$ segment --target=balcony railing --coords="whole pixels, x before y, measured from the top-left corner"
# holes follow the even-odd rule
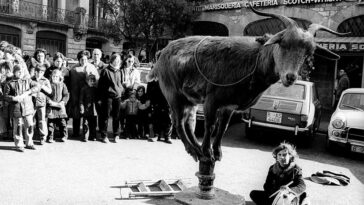
[[[63,9],[58,9],[43,5],[30,2],[22,1],[6,1],[0,0],[0,14],[3,14],[20,17],[31,19],[58,23],[70,25],[77,23],[77,18],[80,18],[79,14],[74,11]],[[93,16],[87,16],[86,14],[85,19],[86,25],[90,28],[97,29],[101,29],[103,24],[105,20],[101,18],[96,18]]]

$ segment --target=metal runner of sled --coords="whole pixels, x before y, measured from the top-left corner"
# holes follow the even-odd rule
[[[156,180],[158,181],[148,180],[126,181],[124,186],[121,187],[121,198],[124,199],[136,198],[149,197],[153,197],[172,196],[177,193],[182,191],[187,188],[185,184],[183,183],[181,179],[173,180],[175,179],[171,179],[169,180]]]

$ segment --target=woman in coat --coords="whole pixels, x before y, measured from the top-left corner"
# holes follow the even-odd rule
[[[95,66],[89,63],[88,60],[91,54],[86,50],[80,51],[77,55],[78,63],[71,68],[69,73],[70,83],[69,87],[70,93],[70,102],[68,113],[69,117],[73,118],[73,138],[80,138],[80,124],[81,120],[80,107],[80,92],[82,88],[86,85],[86,76],[91,74],[95,75],[97,82],[99,78],[99,74]]]

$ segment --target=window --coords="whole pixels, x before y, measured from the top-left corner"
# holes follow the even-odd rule
[[[279,20],[280,19],[271,18],[267,18],[269,19],[264,19],[253,22],[247,25],[244,30],[244,35],[247,36],[261,36],[267,33],[272,34],[278,33],[279,32],[285,29],[284,23]],[[311,23],[312,22],[302,19],[293,18],[291,19],[295,20],[299,27],[303,28],[303,29],[307,30],[307,29]]]
[[[304,85],[296,84],[293,85],[288,87],[285,87],[282,83],[278,82],[270,86],[263,94],[264,95],[268,95],[272,96],[283,97],[298,100],[304,100],[305,98],[305,87]]]
[[[344,33],[349,32],[351,33],[346,36],[358,37],[363,36],[364,36],[364,15],[360,15],[362,16],[358,16],[350,18],[344,21],[340,24],[338,28],[338,32]]]
[[[343,97],[340,104],[340,109],[355,109],[353,110],[359,109],[364,110],[364,93],[345,93]]]

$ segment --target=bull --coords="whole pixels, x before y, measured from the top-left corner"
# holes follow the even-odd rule
[[[311,58],[315,54],[332,59],[339,59],[339,56],[315,43],[314,38],[316,31],[321,30],[337,35],[346,35],[342,33],[338,33],[318,24],[311,24],[307,31],[300,28],[294,20],[283,15],[266,13],[250,8],[258,15],[276,18],[283,22],[286,28],[271,37],[263,44],[253,39],[242,36],[238,37],[226,37],[194,36],[178,39],[171,42],[162,50],[159,59],[156,63],[154,68],[148,75],[149,80],[158,79],[160,87],[171,108],[173,122],[177,132],[184,144],[186,151],[196,160],[221,160],[221,141],[234,110],[245,110],[254,104],[268,87],[280,80],[285,87],[293,84],[297,78],[300,70],[306,59]],[[204,125],[205,129],[201,145],[194,134],[197,104],[203,104],[205,119]]]

